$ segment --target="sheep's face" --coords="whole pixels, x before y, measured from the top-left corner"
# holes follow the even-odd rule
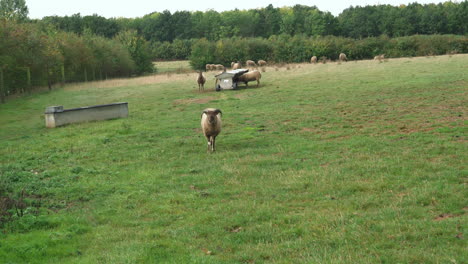
[[[207,115],[207,119],[208,123],[212,125],[216,124],[217,120],[217,115],[221,113],[222,114],[221,110],[217,109],[212,111],[210,110],[206,110],[202,112]]]

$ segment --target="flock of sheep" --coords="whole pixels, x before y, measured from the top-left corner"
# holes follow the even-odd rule
[[[220,109],[212,108],[207,108],[202,112],[201,119],[201,125],[203,133],[208,142],[208,151],[215,152],[215,140],[221,131],[221,118],[222,112]],[[250,81],[257,80],[257,88],[260,83],[261,74],[258,70],[254,70],[239,76],[238,81],[246,84]],[[246,60],[246,67],[255,67],[259,66],[262,67],[267,65],[266,61],[262,60],[259,60],[257,65],[253,60]],[[220,64],[206,64],[206,71],[217,70],[226,71],[226,68]],[[203,90],[206,79],[200,70],[198,73],[197,81],[200,91]],[[234,70],[243,67],[240,61],[236,62],[232,62],[230,67]],[[339,53],[339,62],[347,62],[347,57],[345,53]],[[382,55],[375,56],[374,59],[380,62],[386,57],[383,53]],[[317,63],[319,59],[315,56],[311,56],[310,63]],[[325,63],[327,57],[321,57],[321,61]]]
[[[259,86],[261,77],[261,73],[256,69],[246,73],[242,75],[238,78],[238,82],[243,82],[247,86],[249,81],[257,81],[257,87]],[[205,69],[207,71],[220,70],[224,72],[226,71],[226,66],[219,64],[206,64]],[[202,71],[198,71],[197,82],[200,91],[204,91],[204,85],[206,82],[206,77],[204,76]],[[263,67],[267,65],[266,61],[262,60],[259,60],[257,65],[253,60],[246,60],[246,67],[257,68],[257,66]],[[237,62],[231,62],[231,70],[241,69],[243,64],[239,61]]]

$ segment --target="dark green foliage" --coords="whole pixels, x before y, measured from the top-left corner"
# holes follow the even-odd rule
[[[190,58],[190,63],[193,69],[200,70],[201,70],[205,69],[205,65],[210,63],[214,63],[215,61],[214,54],[215,48],[216,50],[214,43],[209,41],[206,39],[200,39],[193,44],[192,48],[192,52]]]
[[[78,34],[88,27],[96,34],[113,35],[117,29],[125,30],[134,29],[143,35],[146,40],[153,42],[171,42],[177,39],[195,39],[206,38],[212,41],[235,37],[244,38],[257,37],[268,38],[274,35],[285,34],[289,35],[324,36],[330,35],[354,38],[376,37],[384,34],[390,37],[410,36],[416,34],[451,34],[462,35],[468,33],[468,0],[460,3],[447,2],[438,4],[423,4],[413,3],[408,5],[394,6],[388,5],[360,6],[347,8],[339,16],[335,17],[329,12],[320,11],[316,6],[297,5],[290,7],[275,7],[271,4],[264,8],[218,12],[213,10],[192,12],[180,11],[172,13],[167,10],[149,14],[141,18],[131,19],[124,18],[108,19],[108,26],[103,19],[97,16],[83,18],[78,15],[62,18],[55,18],[64,30],[68,28]]]
[[[41,21],[42,23],[54,25],[57,29],[78,34],[82,34],[86,29],[93,34],[105,37],[110,38],[114,37],[120,30],[121,32],[121,27],[117,21],[117,20],[113,18],[109,19],[99,16],[95,14],[91,16],[85,16],[83,17],[78,13],[71,16],[60,17],[58,16],[52,16],[44,17]]]
[[[124,31],[126,32],[120,32],[115,38],[125,47],[126,47],[135,64],[136,68],[136,73],[140,75],[147,72],[154,72],[154,67],[151,60],[150,49],[148,44],[146,40],[142,37],[138,35],[136,31]]]

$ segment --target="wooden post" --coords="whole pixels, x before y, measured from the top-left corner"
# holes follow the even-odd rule
[[[30,67],[26,67],[25,70],[26,68],[27,82],[27,88],[26,88],[28,93],[31,93],[31,76]]]
[[[65,69],[63,64],[61,67],[61,68],[62,85],[65,85],[66,80],[65,77]]]
[[[51,75],[50,69],[48,65],[46,65],[47,77],[48,88],[50,92],[52,90],[52,86]]]
[[[86,67],[84,70],[84,74],[85,82],[88,82],[87,73]]]
[[[0,67],[0,101],[1,103],[5,103],[5,92],[3,69],[4,68]]]

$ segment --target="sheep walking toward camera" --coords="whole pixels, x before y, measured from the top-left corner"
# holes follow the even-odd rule
[[[340,62],[345,61],[347,61],[347,57],[345,53],[340,53],[339,56],[339,60]]]
[[[248,86],[248,82],[253,81],[257,81],[257,87],[259,86],[261,77],[261,73],[259,71],[255,70],[253,71],[252,71],[245,73],[242,75],[238,77],[238,82],[244,82],[246,86]]]
[[[201,125],[203,133],[206,138],[208,142],[208,151],[210,151],[214,152],[215,150],[215,140],[221,131],[221,117],[222,113],[220,109],[211,108],[207,108],[203,110],[201,117]]]
[[[198,88],[199,86],[199,91],[203,91],[204,89],[204,85],[206,81],[206,79],[203,75],[202,71],[199,71],[199,74],[197,78]]]
[[[310,62],[314,64],[318,63],[317,62],[317,57],[316,56],[312,56]]]

